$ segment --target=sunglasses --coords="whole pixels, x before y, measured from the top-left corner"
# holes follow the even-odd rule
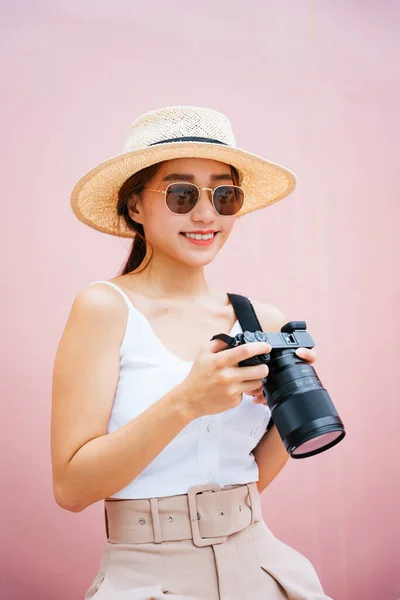
[[[199,200],[201,191],[203,189],[211,191],[211,202],[216,213],[221,216],[232,216],[238,213],[243,205],[244,199],[244,192],[241,187],[234,185],[221,185],[214,188],[200,188],[195,184],[184,182],[176,182],[168,185],[166,190],[158,190],[150,188],[143,188],[147,190],[158,192],[164,194],[165,203],[169,211],[174,214],[188,214],[193,210]]]

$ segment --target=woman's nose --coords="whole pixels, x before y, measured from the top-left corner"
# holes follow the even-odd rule
[[[192,220],[197,221],[211,222],[216,218],[216,214],[211,201],[211,190],[204,189],[200,191],[200,196],[198,201],[192,212]]]

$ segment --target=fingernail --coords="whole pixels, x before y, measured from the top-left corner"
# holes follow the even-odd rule
[[[298,348],[300,349],[296,349],[296,354],[301,357],[305,357],[307,353],[306,349],[302,348]]]

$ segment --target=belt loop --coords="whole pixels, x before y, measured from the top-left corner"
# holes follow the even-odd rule
[[[108,518],[107,513],[106,502],[104,502],[104,507],[105,523],[106,535],[107,541],[109,538],[109,533]]]
[[[159,517],[158,502],[158,498],[150,498],[150,505],[152,518],[152,522],[154,535],[154,543],[161,543],[162,541],[161,526]]]
[[[246,484],[248,489],[250,504],[252,512],[252,518],[251,523],[262,520],[262,512],[261,507],[260,496],[257,485],[257,482],[251,482],[253,483]]]

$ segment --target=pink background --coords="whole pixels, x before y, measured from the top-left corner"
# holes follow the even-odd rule
[[[7,0],[2,2],[1,46],[2,220],[2,434],[3,470],[2,491],[1,594],[5,599],[81,599],[97,571],[104,540],[103,506],[100,502],[77,514],[60,509],[52,497],[50,446],[51,375],[55,353],[75,294],[87,283],[116,276],[128,252],[128,241],[101,234],[82,225],[69,210],[69,195],[76,180],[94,165],[122,151],[126,128],[137,116],[149,110],[177,103],[212,107],[229,115],[239,146],[292,168],[299,180],[295,193],[276,205],[241,219],[220,255],[208,269],[209,279],[219,288],[276,304],[290,320],[304,320],[317,345],[316,369],[346,424],[347,436],[337,447],[310,459],[290,462],[262,496],[265,520],[277,536],[310,557],[328,594],[336,600],[395,600],[400,598],[399,497],[399,399],[397,378],[399,345],[398,312],[399,212],[398,201],[400,74],[400,4],[395,1],[279,1],[248,2],[203,0],[195,5],[184,0],[120,1]]]

